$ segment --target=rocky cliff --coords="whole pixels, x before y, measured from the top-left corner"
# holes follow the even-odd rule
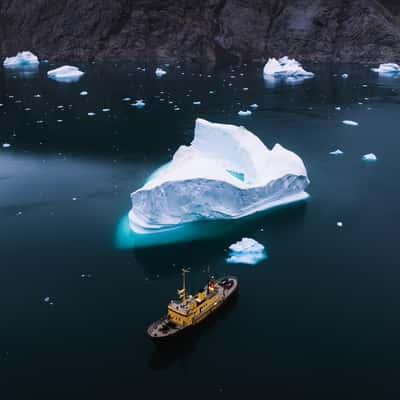
[[[298,58],[303,61],[375,63],[389,61],[400,61],[400,4],[399,0],[136,0],[0,0],[0,56],[12,55],[21,50],[31,50],[41,57],[53,60],[119,60],[172,62],[177,60],[194,61],[206,60],[216,62],[226,59],[248,60],[287,55]]]

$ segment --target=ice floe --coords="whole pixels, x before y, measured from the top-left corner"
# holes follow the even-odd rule
[[[346,79],[350,76],[346,73],[344,73],[340,76],[344,79]]]
[[[4,148],[8,148],[12,146],[8,143],[3,143],[2,147]]]
[[[344,154],[343,151],[339,150],[341,149],[336,149],[338,150],[333,151],[332,150],[329,154],[337,156],[339,155],[343,155]]]
[[[81,91],[80,94],[82,96],[87,96],[88,94],[88,92],[86,91]]]
[[[264,246],[252,238],[248,238],[244,237],[239,241],[229,246],[229,256],[226,260],[227,263],[238,264],[247,264],[254,265],[268,258]]]
[[[362,156],[362,160],[370,162],[374,162],[377,161],[377,156],[373,153],[369,153],[367,154],[366,154]]]
[[[238,115],[241,116],[248,116],[252,115],[252,112],[249,110],[244,111],[240,110],[239,112],[238,110]]]
[[[377,68],[372,68],[372,71],[382,74],[391,74],[400,73],[400,67],[398,64],[394,63],[387,63],[383,64],[379,64],[381,65]]]
[[[255,104],[251,104],[249,107],[253,109],[257,109],[259,107],[258,104],[254,103]]]
[[[146,103],[141,99],[137,100],[136,99],[135,103],[130,104],[132,105],[132,106],[137,108],[140,109],[145,107]]]
[[[278,78],[309,78],[314,76],[314,73],[305,70],[298,61],[294,59],[290,59],[286,56],[278,60],[275,58],[270,58],[265,65],[263,70],[263,74],[265,79]]]
[[[350,120],[343,120],[342,123],[346,125],[353,126],[358,126],[359,124],[358,122]]]
[[[305,190],[309,183],[306,169],[301,158],[294,153],[277,144],[270,151],[259,138],[243,127],[214,123],[201,119],[196,119],[194,138],[190,146],[180,146],[171,161],[151,175],[144,186],[131,194],[132,207],[129,213],[130,228],[137,233],[147,233],[173,229],[182,224],[196,221],[238,219],[271,208],[303,200],[309,197]]]
[[[16,68],[27,67],[38,66],[39,62],[39,61],[38,57],[31,52],[29,51],[24,51],[17,53],[17,55],[13,57],[8,57],[4,59],[3,66],[6,68]]]
[[[79,68],[74,66],[69,66],[67,65],[48,71],[47,74],[49,78],[60,82],[75,82],[79,80],[84,73]]]
[[[167,75],[167,72],[161,68],[158,67],[157,69],[156,67],[155,74],[157,77],[161,77],[165,75],[166,73]]]

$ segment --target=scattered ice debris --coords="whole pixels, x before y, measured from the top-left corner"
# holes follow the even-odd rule
[[[341,149],[336,149],[338,150],[333,151],[332,150],[329,154],[337,156],[338,155],[342,155],[344,154],[343,151],[339,150]]]
[[[170,162],[149,178],[144,186],[131,194],[132,207],[129,213],[129,222],[131,229],[138,233],[146,233],[169,230],[182,224],[196,221],[237,219],[264,210],[304,200],[310,196],[304,191],[309,183],[306,169],[300,157],[277,144],[270,151],[259,138],[245,128],[232,125],[213,123],[197,118],[193,140],[190,146],[180,146]]]
[[[249,110],[244,111],[240,110],[239,112],[238,110],[238,115],[241,116],[248,116],[252,115],[252,112]]]
[[[264,78],[278,78],[285,77],[283,78],[292,77],[313,77],[314,73],[306,71],[299,62],[294,59],[290,59],[286,56],[278,60],[275,58],[270,58],[265,65],[263,70]]]
[[[342,108],[338,106],[334,108],[336,109],[334,110],[340,111],[341,109]]]
[[[229,257],[226,259],[227,263],[238,264],[246,264],[255,265],[263,260],[267,259],[267,254],[264,246],[255,240],[250,238],[245,237],[239,241],[229,246]]]
[[[253,109],[257,109],[259,107],[258,104],[254,103],[255,104],[251,104],[249,107]]]
[[[372,68],[372,71],[383,74],[391,74],[400,73],[400,67],[398,64],[392,63],[386,63],[384,64],[380,64],[379,68]]]
[[[16,56],[12,57],[8,57],[4,60],[3,65],[6,68],[14,68],[25,67],[38,66],[39,62],[38,57],[29,51],[25,51],[21,52],[19,52]]]
[[[366,154],[362,156],[362,160],[370,162],[374,162],[377,161],[377,158],[375,154],[373,153],[370,153]]]
[[[84,72],[80,71],[78,67],[72,66],[67,66],[69,65],[65,66],[64,66],[48,71],[47,74],[49,78],[60,82],[66,82],[66,83],[78,81],[84,73]]]
[[[136,102],[132,104],[131,105],[139,109],[144,108],[146,104],[142,99],[138,99],[140,100],[136,100]]]
[[[346,125],[353,126],[358,126],[359,124],[358,122],[350,120],[343,120],[342,123]]]
[[[338,221],[336,225],[339,227],[343,227],[343,222],[339,221]]]
[[[88,112],[87,115],[90,116],[94,116],[97,114],[94,112]]]
[[[7,143],[3,143],[2,147],[5,148],[7,148],[11,147],[11,144]]]
[[[87,96],[88,94],[88,92],[86,91],[81,91],[80,94],[82,96]]]
[[[193,101],[193,105],[200,105],[201,103],[201,101]]]
[[[102,112],[109,112],[112,110],[109,108],[104,108],[103,107]]]
[[[342,78],[346,79],[350,76],[346,73],[343,73],[341,76]]]
[[[157,77],[161,77],[165,75],[166,73],[167,75],[167,72],[161,68],[157,67],[159,68],[156,68],[155,73]]]

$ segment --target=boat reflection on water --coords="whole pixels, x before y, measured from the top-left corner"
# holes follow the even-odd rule
[[[223,308],[203,321],[203,322],[187,331],[175,337],[171,337],[168,341],[164,342],[163,341],[154,343],[154,350],[150,356],[149,367],[153,370],[164,370],[170,367],[176,363],[185,363],[195,351],[198,342],[204,337],[217,329],[224,330],[226,327],[223,322],[232,315],[240,300],[239,293],[237,293]]]

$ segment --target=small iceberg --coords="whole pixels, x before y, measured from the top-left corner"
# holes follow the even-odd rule
[[[133,103],[130,105],[139,109],[141,109],[145,107],[146,103],[141,99],[137,100],[136,99],[135,103]]]
[[[256,109],[259,107],[258,104],[254,103],[255,104],[252,104],[249,106],[250,108],[255,110]]]
[[[246,116],[251,116],[252,114],[253,113],[249,110],[244,111],[240,110],[239,112],[238,110],[238,115],[241,116],[245,117]]]
[[[8,143],[3,143],[2,147],[4,148],[8,148],[12,146]]]
[[[239,241],[229,246],[229,256],[226,260],[227,263],[236,264],[246,264],[255,265],[264,260],[267,259],[267,254],[264,246],[252,238],[248,238],[244,237]]]
[[[263,70],[263,74],[265,79],[278,78],[310,78],[314,76],[314,73],[305,70],[298,61],[294,59],[290,59],[286,56],[278,60],[275,58],[270,58],[265,65]]]
[[[161,68],[158,67],[157,69],[156,67],[155,74],[157,77],[161,77],[167,74],[167,72]]]
[[[88,92],[86,91],[81,91],[80,94],[82,96],[87,96],[88,94]]]
[[[48,70],[47,74],[49,78],[60,82],[66,82],[66,83],[78,81],[84,73],[84,72],[80,71],[78,67],[72,66],[63,66],[49,71]]]
[[[377,161],[377,158],[375,154],[373,153],[369,153],[362,156],[362,158],[363,161],[373,162]]]
[[[243,127],[225,124],[212,123],[203,119],[196,119],[194,138],[190,146],[180,146],[170,161],[151,175],[143,186],[131,194],[132,207],[129,213],[129,226],[132,231],[141,234],[148,234],[176,230],[184,224],[203,221],[237,220],[251,215],[285,205],[302,201],[310,196],[304,191],[309,184],[306,168],[299,156],[277,144],[270,151],[257,136]]]
[[[344,154],[343,151],[340,150],[340,149],[336,149],[338,150],[332,151],[328,154],[337,156],[339,155],[343,155]]]
[[[3,65],[6,68],[19,68],[36,66],[36,68],[39,64],[39,60],[38,57],[31,52],[29,51],[25,51],[21,52],[19,52],[16,56],[12,57],[8,57],[4,60]]]
[[[344,73],[340,76],[344,79],[346,79],[350,76],[346,73]]]
[[[350,120],[343,120],[342,123],[346,125],[353,126],[358,126],[359,124],[358,122]]]
[[[400,67],[398,64],[392,63],[387,63],[383,64],[379,64],[381,65],[377,68],[372,68],[372,71],[382,74],[395,74],[400,73]]]

